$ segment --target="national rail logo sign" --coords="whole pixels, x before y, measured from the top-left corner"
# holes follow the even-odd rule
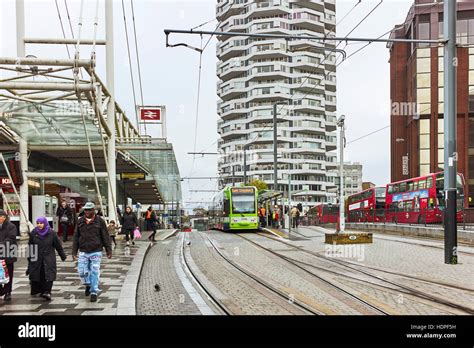
[[[140,108],[140,120],[143,121],[161,121],[161,108]]]

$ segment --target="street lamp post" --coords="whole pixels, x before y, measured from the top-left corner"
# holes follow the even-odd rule
[[[340,166],[339,170],[340,178],[340,194],[339,203],[340,215],[339,220],[340,218],[339,230],[336,232],[345,232],[345,225],[344,202],[344,178],[343,174],[344,164],[344,160],[343,155],[345,143],[345,127],[344,123],[345,119],[345,115],[341,115],[337,122],[337,126],[340,127]]]

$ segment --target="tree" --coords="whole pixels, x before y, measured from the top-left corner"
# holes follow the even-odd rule
[[[208,211],[206,209],[202,208],[194,208],[193,211],[193,215],[196,216],[201,216],[203,217],[208,215]]]
[[[263,189],[264,190],[268,189],[268,185],[263,181],[258,179],[252,179],[249,183],[248,185],[251,186],[255,186],[260,193]]]

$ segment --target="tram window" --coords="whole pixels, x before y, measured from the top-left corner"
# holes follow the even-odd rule
[[[227,199],[225,199],[224,202],[224,208],[223,206],[224,215],[228,215],[230,211],[230,201]]]
[[[388,187],[388,194],[392,194],[393,192],[393,187],[394,186],[390,185]]]
[[[408,191],[413,191],[414,187],[414,185],[412,181],[410,182],[408,182]]]
[[[433,183],[433,179],[434,178],[431,177],[427,178],[427,181],[426,188],[431,188]]]
[[[415,181],[413,184],[413,189],[414,191],[418,190],[418,181]]]
[[[426,181],[424,180],[420,180],[418,184],[419,184],[419,189],[425,189],[426,187]]]
[[[399,185],[397,184],[396,183],[393,187],[393,193],[398,193],[399,191]]]

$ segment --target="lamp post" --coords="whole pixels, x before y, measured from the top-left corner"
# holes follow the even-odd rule
[[[176,183],[176,213],[177,227],[178,225],[180,229],[181,227],[180,218],[181,218],[180,214],[179,203],[179,182],[184,181],[184,179],[175,179]]]
[[[337,126],[340,127],[340,166],[339,170],[340,178],[340,194],[339,203],[340,215],[339,220],[340,218],[339,230],[336,232],[344,232],[345,228],[344,200],[344,175],[343,177],[344,161],[343,155],[345,144],[345,127],[344,123],[345,119],[345,115],[341,115],[337,122]]]

